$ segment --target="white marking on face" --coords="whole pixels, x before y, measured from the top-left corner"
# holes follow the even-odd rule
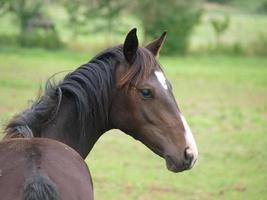
[[[166,79],[163,73],[163,72],[160,71],[156,71],[154,72],[158,80],[164,89],[167,90],[168,88],[166,81]]]
[[[180,114],[181,118],[181,119],[185,129],[185,138],[187,146],[191,149],[193,154],[194,154],[195,159],[196,159],[198,155],[198,151],[195,140],[192,133],[190,128],[186,120],[182,114],[181,115]]]

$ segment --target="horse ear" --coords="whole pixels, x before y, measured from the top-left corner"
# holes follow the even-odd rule
[[[123,52],[126,59],[129,64],[133,64],[134,61],[136,57],[136,52],[138,48],[138,39],[136,33],[137,29],[135,28],[134,28],[127,34],[123,47]]]
[[[158,55],[163,44],[165,40],[167,32],[165,31],[164,31],[161,36],[157,39],[148,44],[146,47],[150,52],[156,56],[158,56]]]

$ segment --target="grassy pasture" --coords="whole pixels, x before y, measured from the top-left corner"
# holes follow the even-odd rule
[[[262,200],[267,199],[267,128],[266,124],[267,118],[267,59],[254,57],[234,57],[215,55],[213,56],[181,57],[173,58],[163,56],[160,60],[168,77],[172,82],[176,98],[181,109],[188,120],[197,142],[200,154],[198,163],[193,170],[184,173],[174,174],[166,170],[164,161],[149,151],[145,146],[122,133],[116,130],[111,131],[102,137],[86,160],[90,168],[93,177],[96,199],[120,199],[139,200],[214,199],[253,199]],[[29,100],[34,99],[37,95],[39,88],[49,76],[58,71],[71,70],[90,59],[92,55],[63,51],[52,52],[36,49],[27,49],[1,48],[0,53],[0,125],[2,126],[14,115],[30,104]]]

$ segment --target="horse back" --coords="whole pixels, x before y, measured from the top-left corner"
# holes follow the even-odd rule
[[[64,144],[50,139],[36,138],[28,139],[19,138],[2,141],[0,144],[0,195],[2,199],[9,200],[15,200],[28,199],[30,200],[35,198],[29,198],[36,195],[34,189],[39,190],[39,195],[52,195],[48,199],[74,200],[79,199],[84,200],[93,199],[93,192],[91,176],[87,166],[78,153],[68,146]]]

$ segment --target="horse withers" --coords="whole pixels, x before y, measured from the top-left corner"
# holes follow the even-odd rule
[[[51,139],[39,138],[28,139],[24,138],[18,138],[16,139],[11,139],[0,142],[0,199],[5,200],[78,200],[93,200],[93,192],[91,176],[86,164],[77,152],[68,146],[60,142]]]
[[[119,45],[105,50],[97,55],[90,61],[72,72],[66,75],[64,79],[55,85],[48,81],[46,89],[44,93],[31,107],[27,109],[10,121],[6,128],[7,133],[6,138],[15,137],[27,137],[32,136],[37,137],[52,138],[67,144],[73,148],[84,158],[87,156],[101,135],[107,131],[114,128],[119,129],[140,141],[157,154],[164,158],[168,169],[174,172],[179,172],[192,168],[197,159],[198,153],[195,141],[188,124],[178,107],[173,94],[171,84],[166,78],[157,58],[166,36],[166,31],[161,36],[144,47],[139,46],[135,28],[128,33],[123,45]]]

